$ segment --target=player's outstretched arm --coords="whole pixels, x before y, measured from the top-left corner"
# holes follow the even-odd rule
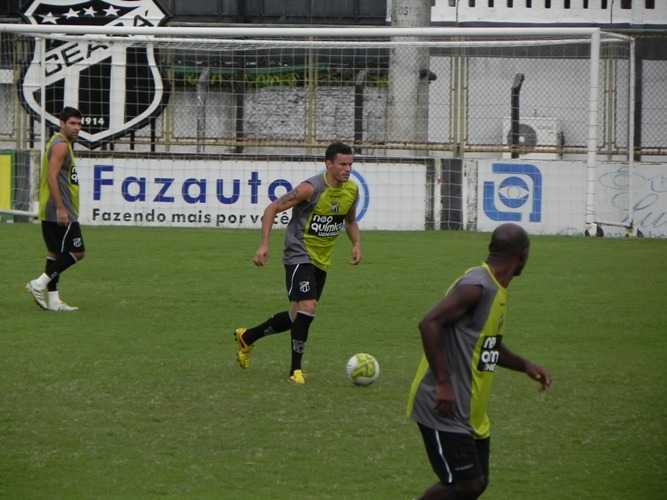
[[[532,379],[537,381],[541,384],[539,389],[541,393],[545,391],[550,387],[552,381],[550,373],[544,368],[529,361],[526,372]]]
[[[268,261],[270,236],[275,220],[277,214],[287,210],[304,201],[310,200],[313,192],[313,187],[310,183],[304,182],[286,194],[275,200],[266,207],[263,214],[262,222],[261,241],[253,259],[255,266],[264,266]]]
[[[278,211],[276,204],[277,199],[265,208],[262,219],[261,240],[260,244],[254,256],[253,261],[256,266],[263,266],[268,262],[269,254],[269,246],[271,230],[272,230],[275,218]]]
[[[499,359],[498,364],[502,367],[525,373],[534,380],[540,382],[540,392],[547,390],[551,384],[551,377],[548,371],[544,368],[512,352],[506,346],[501,345],[499,352]]]
[[[346,233],[352,244],[352,255],[349,261],[350,265],[356,265],[360,263],[362,259],[360,232],[358,224],[356,220],[356,206],[353,206],[347,214],[345,224]]]

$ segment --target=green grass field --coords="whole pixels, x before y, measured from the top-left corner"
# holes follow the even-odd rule
[[[39,225],[0,224],[3,263],[0,281],[0,499],[170,498],[186,499],[412,499],[435,481],[414,423],[405,416],[406,397],[422,350],[416,324],[461,272],[485,259],[489,235],[463,232],[364,232],[364,262],[358,267],[348,266],[349,242],[342,235],[305,356],[306,386],[288,384],[289,334],[268,337],[256,345],[248,371],[237,367],[232,332],[238,326],[250,326],[287,307],[281,258],[282,232],[274,233],[272,261],[263,269],[251,264],[260,232],[239,230],[115,228],[84,227],[87,257],[61,277],[62,299],[82,309],[75,313],[48,313],[36,308],[23,285],[41,272],[45,256]],[[484,499],[658,499],[667,492],[667,392],[662,380],[663,358],[667,359],[667,240],[609,239],[534,236],[530,260],[524,274],[511,284],[506,341],[513,350],[549,368],[555,382],[544,395],[526,375],[501,370],[496,379],[489,413],[493,424],[491,483]],[[354,352],[369,352],[379,359],[382,375],[371,388],[353,387],[345,378],[345,363]]]

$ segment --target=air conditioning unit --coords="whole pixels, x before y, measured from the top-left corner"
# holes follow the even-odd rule
[[[559,121],[555,118],[541,117],[520,117],[519,122],[519,150],[520,158],[533,159],[558,159],[561,157],[560,153],[554,152],[540,152],[539,148],[560,147],[563,145],[563,137]],[[503,145],[507,145],[511,144],[511,118],[503,119],[502,140]],[[511,158],[511,153],[504,153],[503,157]]]

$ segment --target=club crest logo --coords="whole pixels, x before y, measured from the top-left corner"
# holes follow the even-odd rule
[[[305,350],[306,345],[306,341],[303,341],[294,339],[293,341],[292,339],[292,348],[294,352],[303,354]]]
[[[55,127],[59,126],[59,114],[64,106],[73,106],[80,110],[84,117],[78,141],[92,149],[142,127],[162,112],[168,97],[168,83],[158,67],[155,49],[145,44],[130,45],[96,41],[84,36],[69,35],[47,40],[45,44],[35,43],[32,61],[22,77],[19,93],[28,112],[38,119],[44,114],[47,121]],[[36,0],[26,5],[21,14],[27,23],[36,25],[99,26],[159,26],[169,15],[153,0],[88,0],[83,2],[74,0]]]

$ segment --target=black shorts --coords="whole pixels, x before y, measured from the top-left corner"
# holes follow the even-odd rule
[[[60,225],[56,222],[46,221],[41,221],[43,237],[48,251],[59,254],[68,253],[76,253],[85,252],[85,247],[81,232],[80,226],[78,222],[71,222],[66,225]]]
[[[480,476],[488,477],[489,473],[490,438],[475,440],[469,434],[451,433],[435,430],[418,423],[432,468],[443,484],[451,484],[471,480]]]
[[[319,300],[325,285],[327,272],[311,264],[298,264],[296,265],[285,265],[286,275],[286,287],[290,301]]]

